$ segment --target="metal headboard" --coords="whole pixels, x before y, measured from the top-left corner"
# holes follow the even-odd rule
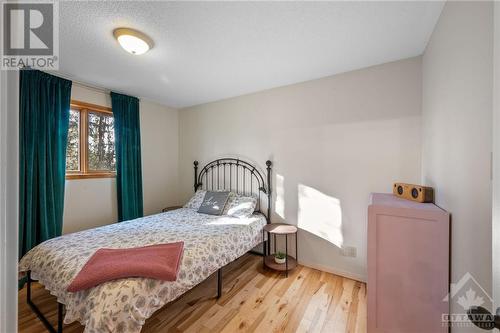
[[[198,174],[199,161],[194,161],[194,187],[195,193],[198,189],[211,190],[226,190],[235,192],[244,195],[252,195],[258,198],[256,210],[266,216],[267,223],[270,223],[271,211],[271,167],[272,163],[270,160],[266,161],[267,176],[265,179],[258,168],[248,162],[234,158],[221,158],[210,162],[205,165]],[[267,212],[263,212],[262,200],[264,200]],[[261,192],[265,195],[262,199]]]

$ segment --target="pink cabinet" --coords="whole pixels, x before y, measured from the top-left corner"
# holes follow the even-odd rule
[[[424,332],[429,333],[448,332],[448,328],[442,325],[442,314],[449,313],[449,303],[443,301],[448,292],[449,284],[449,214],[432,203],[418,203],[398,198],[390,194],[374,193],[371,197],[371,203],[368,209],[368,333],[392,332],[397,333]]]

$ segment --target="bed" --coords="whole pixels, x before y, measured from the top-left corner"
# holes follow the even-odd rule
[[[256,210],[250,217],[242,218],[201,214],[189,207],[61,236],[47,241],[35,247],[22,258],[19,264],[19,272],[28,274],[28,303],[50,332],[62,332],[64,314],[64,323],[78,321],[85,326],[85,332],[139,332],[147,319],[157,310],[194,287],[214,273],[218,273],[218,298],[221,292],[222,268],[260,244],[266,253],[263,231],[263,226],[269,222],[271,198],[270,184],[271,162],[267,160],[267,176],[265,180],[258,168],[240,159],[224,158],[207,163],[198,174],[198,162],[194,161],[194,189],[219,190],[231,190],[237,193],[258,197]],[[91,256],[100,248],[128,248],[172,242],[184,241],[184,252],[176,281],[165,281],[138,277],[113,280],[89,289],[73,293],[67,292],[66,288]],[[32,280],[37,280],[58,299],[58,324],[57,329],[50,324],[31,299],[31,284]],[[263,213],[265,206],[267,214]]]

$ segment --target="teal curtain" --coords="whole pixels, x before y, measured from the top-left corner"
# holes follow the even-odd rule
[[[25,253],[38,244],[48,239],[61,235],[64,202],[66,151],[69,122],[70,99],[72,82],[35,70],[20,70],[19,119],[19,151],[20,167],[19,190],[19,257],[22,257]]]
[[[116,93],[111,92],[112,108],[114,119],[115,141],[116,164],[117,174],[116,180],[117,186],[118,208],[118,217],[119,221],[129,220],[143,216],[142,170],[141,165],[141,143],[140,134],[139,101],[137,98]]]

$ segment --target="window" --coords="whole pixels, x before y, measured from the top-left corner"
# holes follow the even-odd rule
[[[66,159],[66,179],[114,177],[116,160],[115,156],[114,119],[110,108],[103,107],[86,103],[75,101],[71,101]]]

